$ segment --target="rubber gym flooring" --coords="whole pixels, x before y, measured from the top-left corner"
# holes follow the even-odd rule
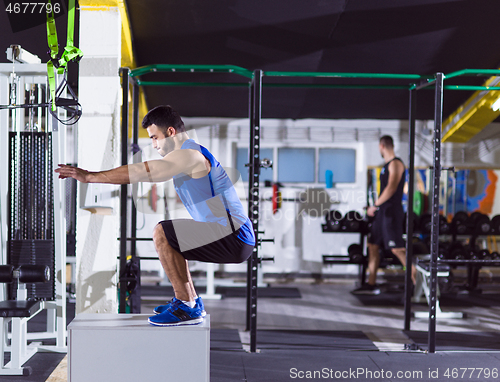
[[[442,304],[443,311],[459,311],[467,314],[465,319],[438,319],[436,353],[427,354],[427,319],[412,319],[411,331],[403,332],[403,317],[402,294],[398,288],[386,290],[379,296],[360,298],[349,293],[354,287],[354,280],[334,279],[319,283],[311,278],[287,283],[270,280],[270,288],[281,288],[261,295],[258,301],[257,353],[248,353],[249,334],[245,330],[246,301],[244,297],[226,297],[220,300],[205,300],[206,310],[211,316],[211,382],[237,381],[258,382],[273,382],[298,380],[421,381],[493,381],[499,379],[500,365],[500,285],[487,284],[480,295],[452,294],[445,296],[450,301]],[[50,376],[64,355],[39,352],[26,364],[33,368],[33,375],[24,377],[0,376],[0,381],[57,382],[66,380]],[[171,297],[146,286],[143,291],[142,314],[151,311],[153,307]],[[415,304],[414,310],[427,310],[424,304]],[[68,310],[70,318],[75,306],[69,305]],[[36,330],[37,323],[33,321],[31,330]],[[167,294],[169,288],[159,288]],[[406,346],[416,350],[403,350]]]

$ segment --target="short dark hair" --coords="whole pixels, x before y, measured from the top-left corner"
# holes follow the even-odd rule
[[[159,127],[166,137],[166,132],[168,127],[172,126],[177,132],[186,132],[185,127],[183,122],[178,112],[173,109],[170,105],[160,105],[150,110],[145,116],[142,121],[142,125],[145,129],[154,124]]]
[[[393,139],[392,137],[388,135],[385,135],[381,137],[379,142],[385,147],[388,148],[392,149],[394,148],[394,144]]]

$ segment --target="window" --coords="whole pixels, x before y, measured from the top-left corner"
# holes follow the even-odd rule
[[[315,182],[315,148],[278,148],[278,182]]]
[[[354,183],[355,179],[356,165],[355,167],[356,153],[354,149],[343,149],[329,148],[327,149],[319,149],[319,164],[318,168],[319,174],[318,178],[320,183],[325,183],[325,174],[326,170],[331,170],[333,173],[333,183]]]
[[[236,169],[241,173],[242,181],[248,181],[249,171],[249,167],[245,167],[249,160],[248,148],[237,148]],[[260,179],[261,183],[267,180],[273,181],[273,168],[262,168],[261,166]],[[267,159],[273,160],[273,148],[260,148],[260,159],[269,158]]]
[[[301,148],[286,147],[284,148],[277,148],[277,162],[273,163],[277,170],[277,181],[285,183],[320,183],[325,184],[325,173],[328,169],[333,172],[333,183],[356,183],[356,150],[347,148]],[[243,181],[248,181],[249,168],[245,166],[249,161],[247,148],[237,148],[236,167],[241,174]],[[267,180],[274,181],[273,172],[273,168],[261,168],[260,181],[263,182]],[[261,148],[260,153],[260,159],[267,158],[273,160],[273,148]],[[318,158],[316,163],[316,153]]]

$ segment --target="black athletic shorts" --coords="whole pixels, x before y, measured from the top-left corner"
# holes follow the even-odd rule
[[[372,225],[370,234],[368,237],[368,243],[375,244],[385,249],[398,248],[404,248],[406,245],[403,238],[404,214],[402,208],[396,208],[389,206],[385,208],[381,208],[376,214]]]
[[[238,238],[239,229],[232,232],[230,227],[225,227],[217,223],[209,222],[200,222],[189,219],[176,219],[159,222],[162,226],[169,244],[176,250],[187,260],[194,260],[203,262],[218,263],[241,263],[248,259],[253,252],[254,246],[245,243]]]

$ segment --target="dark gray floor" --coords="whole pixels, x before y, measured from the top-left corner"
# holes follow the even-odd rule
[[[212,333],[211,360],[211,382],[241,381],[254,382],[274,382],[289,381],[295,379],[381,381],[434,381],[438,380],[469,381],[474,380],[478,381],[497,380],[500,369],[500,353],[442,351],[432,354],[421,352],[380,352],[362,332],[278,331],[258,331],[260,353],[248,353],[238,348],[239,337],[236,330],[220,330],[214,329]],[[477,340],[484,341],[484,337]],[[454,349],[461,348],[455,345]]]
[[[258,312],[257,353],[247,353],[249,335],[245,330],[246,301],[244,297],[229,297],[219,300],[205,300],[206,309],[211,317],[211,382],[239,381],[256,382],[302,380],[320,380],[399,381],[496,381],[493,371],[500,372],[500,288],[491,287],[481,297],[464,295],[451,296],[442,309],[448,311],[460,311],[468,314],[466,319],[438,319],[437,350],[436,354],[426,354],[428,319],[412,319],[410,332],[403,331],[403,308],[397,288],[373,300],[360,299],[349,293],[354,287],[354,281],[340,279],[318,284],[311,280],[275,285],[281,288],[292,288],[299,291],[300,299],[294,294],[283,295],[271,293],[258,299]],[[26,364],[34,369],[31,377],[14,377],[0,376],[0,381],[44,382],[64,355],[41,353],[36,355]],[[151,312],[153,307],[172,297],[166,293],[143,295],[142,313]],[[422,350],[414,352],[403,352],[405,344],[412,344]],[[414,305],[414,310],[426,310],[426,305]]]
[[[320,284],[305,280],[280,286],[298,287],[301,299],[262,297],[258,299],[258,312],[257,353],[248,353],[241,348],[248,348],[248,333],[244,332],[246,307],[244,298],[227,298],[220,300],[205,300],[206,309],[211,316],[212,331],[211,364],[211,382],[239,381],[256,382],[302,380],[315,380],[404,381],[472,381],[491,381],[499,379],[500,369],[500,288],[490,284],[482,295],[450,294],[443,296],[443,311],[458,311],[466,314],[466,319],[438,319],[436,353],[428,354],[428,319],[412,319],[410,332],[403,331],[404,316],[401,289],[389,288],[382,296],[359,298],[349,293],[354,287],[354,281],[336,280]],[[151,309],[159,300],[143,301],[143,311]],[[413,311],[424,311],[428,309],[425,304],[414,304]],[[405,344],[416,346],[418,351],[404,351]]]

